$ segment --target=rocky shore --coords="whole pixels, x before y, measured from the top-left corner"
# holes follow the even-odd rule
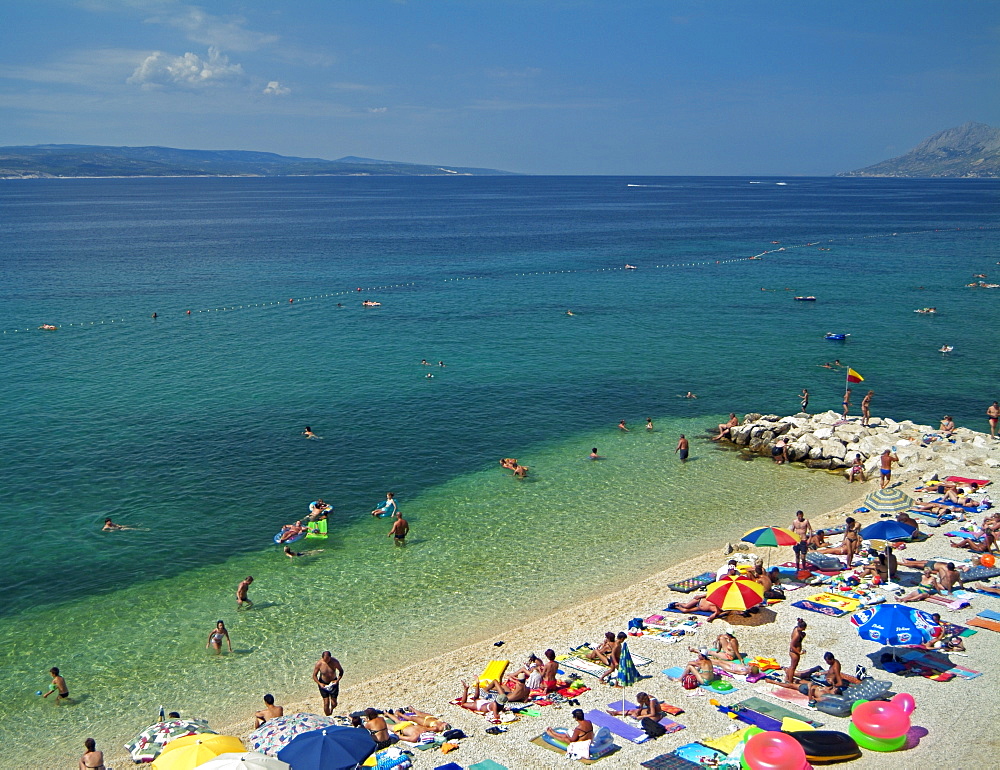
[[[965,475],[964,471],[978,467],[1000,468],[1000,441],[993,440],[989,435],[959,427],[949,435],[928,425],[921,425],[908,420],[898,421],[884,417],[873,417],[863,426],[859,417],[845,418],[833,411],[812,415],[801,413],[789,416],[746,414],[741,424],[731,429],[729,443],[746,453],[772,456],[772,449],[783,440],[787,461],[813,468],[836,470],[850,468],[856,455],[861,455],[867,475],[879,468],[878,456],[886,449],[892,449],[898,457],[900,469],[922,475],[926,472]]]

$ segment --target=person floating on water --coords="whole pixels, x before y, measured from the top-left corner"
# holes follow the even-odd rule
[[[389,515],[395,515],[398,511],[398,505],[394,497],[394,493],[390,492],[386,494],[386,499],[382,505],[371,511],[371,515],[382,517]]]
[[[278,541],[279,544],[288,542],[307,531],[307,528],[300,519],[293,524],[287,524],[282,527]]]
[[[309,556],[321,553],[324,549],[317,549],[301,552],[295,552],[291,550],[290,546],[285,545],[283,549],[283,554],[293,559],[297,557]]]
[[[323,437],[318,436],[312,431],[311,427],[307,425],[302,433],[307,439],[320,439]]]

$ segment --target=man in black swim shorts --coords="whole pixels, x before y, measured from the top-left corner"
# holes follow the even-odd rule
[[[687,460],[689,453],[689,443],[684,434],[681,434],[677,445],[674,452],[678,454],[681,462],[683,463]]]
[[[330,716],[336,706],[339,693],[339,683],[343,676],[344,671],[338,660],[332,656],[331,651],[324,651],[315,666],[312,675],[313,680],[318,687],[320,696],[323,700],[324,711],[325,715]]]

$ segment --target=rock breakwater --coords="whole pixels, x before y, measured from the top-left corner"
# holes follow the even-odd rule
[[[886,449],[894,450],[899,459],[899,470],[909,473],[940,473],[975,476],[971,471],[1000,468],[1000,441],[993,440],[989,435],[960,427],[950,434],[908,420],[898,421],[884,417],[873,417],[863,426],[859,417],[844,419],[835,411],[812,415],[801,413],[785,417],[755,413],[746,414],[741,424],[731,429],[729,443],[742,451],[771,457],[773,449],[783,443],[788,462],[803,464],[807,467],[836,470],[849,468],[858,454],[864,462],[865,473],[870,474],[879,467],[879,455]]]

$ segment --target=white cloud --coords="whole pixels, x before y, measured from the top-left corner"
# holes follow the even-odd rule
[[[207,58],[203,59],[195,53],[188,52],[180,56],[173,56],[158,50],[146,57],[126,81],[131,84],[140,86],[145,89],[174,86],[194,88],[244,80],[245,74],[241,64],[230,64],[228,57],[215,48],[209,47]]]
[[[384,107],[376,107],[368,108],[367,112],[374,114],[381,114],[387,112],[388,108],[383,106]]]
[[[287,95],[291,93],[291,89],[281,85],[278,81],[270,81],[263,90],[262,93],[266,95],[281,96]]]
[[[247,28],[247,20],[241,16],[223,17],[213,15],[196,6],[181,6],[174,11],[147,18],[147,23],[163,24],[181,30],[190,40],[209,46],[238,51],[253,51],[277,41],[279,36],[258,32]]]

